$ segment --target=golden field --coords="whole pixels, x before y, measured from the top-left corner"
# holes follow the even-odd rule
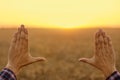
[[[100,71],[93,67],[87,64],[80,62],[78,62],[78,59],[82,57],[92,57],[92,56],[94,53],[94,36],[95,32],[99,29],[29,29],[29,41],[30,51],[33,56],[41,56],[46,57],[48,61],[46,62],[38,62],[28,66],[22,69],[20,73],[17,77],[18,77],[18,80],[105,80],[105,79],[103,75]],[[5,29],[1,28],[0,31],[0,70],[5,67],[5,66],[7,63],[7,59],[8,51],[10,44],[11,39],[14,32],[16,32],[17,29]],[[117,69],[120,70],[120,62],[119,64],[120,58],[120,29],[114,29],[110,28],[112,29],[103,29],[111,36],[116,53],[117,57]]]

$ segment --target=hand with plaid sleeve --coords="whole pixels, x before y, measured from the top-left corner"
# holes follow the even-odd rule
[[[93,57],[91,58],[81,58],[78,60],[89,64],[97,68],[102,71],[105,76],[107,79],[108,80],[120,80],[120,76],[119,72],[117,72],[115,64],[115,59],[116,59],[114,50],[111,39],[110,38],[104,31],[100,29],[96,34],[95,37],[95,52]]]
[[[27,65],[31,64],[35,62],[41,61],[45,61],[46,59],[43,57],[32,57],[30,54],[28,44],[28,33],[27,29],[23,26],[25,25],[21,25],[20,29],[19,27],[18,30],[14,35],[9,49],[8,54],[8,62],[6,66],[0,73],[0,80],[16,80],[15,74],[16,75],[17,75],[22,67],[26,66]]]

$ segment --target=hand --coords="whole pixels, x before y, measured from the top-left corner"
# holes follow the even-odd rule
[[[89,58],[82,58],[78,60],[89,64],[97,68],[103,72],[106,78],[107,77],[111,75],[109,74],[112,74],[115,70],[116,72],[115,61],[115,54],[112,43],[111,39],[107,36],[105,32],[101,30],[100,30],[96,33],[95,38],[95,53],[93,57],[88,59]]]
[[[45,61],[46,59],[42,57],[33,57],[31,56],[29,51],[28,50],[28,32],[26,28],[24,28],[24,25],[21,25],[20,29],[19,27],[17,33],[15,33],[10,46],[8,54],[8,65],[7,63],[6,68],[8,68],[12,70],[15,74],[17,74],[21,68],[32,63],[39,61]]]

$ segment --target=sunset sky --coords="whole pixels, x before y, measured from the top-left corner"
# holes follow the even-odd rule
[[[30,27],[30,26],[46,28],[77,28],[90,27],[109,26],[116,27],[120,26],[120,0],[0,0],[0,26],[3,27],[17,26],[21,24],[24,24]]]

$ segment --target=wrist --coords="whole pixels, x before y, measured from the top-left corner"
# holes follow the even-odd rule
[[[106,70],[103,72],[106,78],[116,71],[118,70],[116,68],[112,68],[114,69]]]
[[[5,68],[9,69],[14,72],[15,75],[17,75],[19,71],[18,69],[12,66],[7,64]]]

